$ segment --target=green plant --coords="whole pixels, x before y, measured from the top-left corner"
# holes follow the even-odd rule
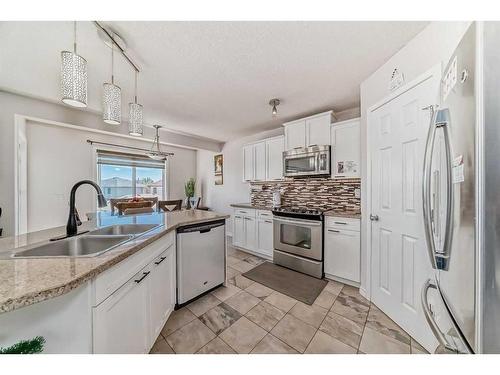
[[[0,354],[32,354],[41,353],[43,350],[45,342],[45,338],[38,336],[30,340],[23,340],[9,347],[5,348],[0,348]]]
[[[185,196],[189,198],[194,197],[195,191],[195,186],[196,182],[194,178],[190,178],[185,184],[184,188],[185,190]]]

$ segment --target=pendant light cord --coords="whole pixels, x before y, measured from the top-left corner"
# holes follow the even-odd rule
[[[77,54],[77,42],[76,40],[77,36],[76,38],[77,32],[77,23],[78,22],[74,21],[74,53]]]
[[[135,71],[135,92],[134,90],[135,96],[135,104],[137,104],[137,77],[138,73],[139,72]]]
[[[111,83],[114,84],[114,45],[112,42],[111,47]]]

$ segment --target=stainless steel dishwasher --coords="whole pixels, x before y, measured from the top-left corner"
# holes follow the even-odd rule
[[[204,293],[224,283],[225,279],[225,220],[217,220],[219,221],[200,223],[182,227],[177,230],[177,307],[183,305]]]

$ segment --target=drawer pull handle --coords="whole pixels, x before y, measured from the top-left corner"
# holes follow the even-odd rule
[[[167,257],[161,257],[159,261],[155,262],[154,261],[155,265],[158,265],[163,262],[166,258]]]
[[[272,221],[270,220],[266,220],[263,222],[268,223],[272,223]]]
[[[341,222],[336,221],[333,223],[337,224],[346,225],[348,224],[345,222]]]
[[[328,229],[328,232],[337,233],[341,233],[339,232],[341,231],[337,230]]]
[[[143,276],[139,279],[135,280],[134,281],[139,284],[142,281],[150,274],[150,271],[146,272],[143,272]]]

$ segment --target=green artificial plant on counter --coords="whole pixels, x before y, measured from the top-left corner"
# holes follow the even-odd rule
[[[185,194],[187,198],[186,201],[186,207],[189,208],[190,208],[191,204],[190,202],[190,198],[194,197],[195,191],[195,186],[196,182],[194,178],[190,178],[185,184],[184,188],[185,190]]]
[[[34,354],[41,353],[44,348],[45,340],[42,336],[38,336],[30,340],[23,340],[9,347],[5,348],[0,348],[0,354]]]

